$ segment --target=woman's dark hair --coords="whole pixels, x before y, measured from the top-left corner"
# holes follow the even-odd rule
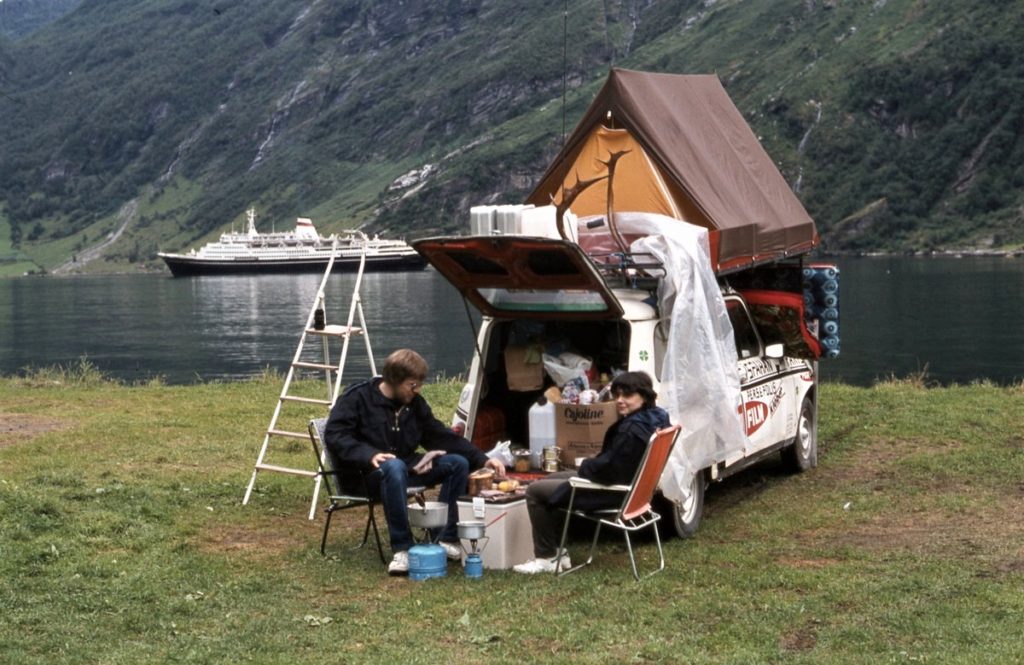
[[[644,404],[644,408],[649,408],[654,406],[657,395],[653,388],[653,384],[650,377],[647,373],[640,371],[635,371],[631,372],[625,372],[616,376],[612,382],[611,388],[611,392],[613,396],[620,394],[630,395],[634,394],[638,394],[643,398]]]

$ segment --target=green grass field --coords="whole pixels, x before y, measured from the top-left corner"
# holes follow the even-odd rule
[[[312,487],[306,479],[264,473],[248,506],[239,505],[280,387],[280,377],[226,384],[124,386],[104,380],[85,362],[78,368],[41,370],[0,381],[0,663],[260,663],[612,663],[639,662],[706,663],[1011,663],[1024,661],[1024,519],[1024,388],[983,385],[934,389],[897,381],[870,388],[822,385],[819,468],[794,477],[770,461],[709,489],[704,523],[694,538],[666,542],[667,570],[637,584],[618,538],[603,539],[595,566],[564,578],[531,578],[489,569],[481,580],[468,580],[453,566],[445,578],[420,582],[387,577],[373,550],[349,551],[361,533],[363,512],[347,511],[336,516],[326,559],[318,551],[323,516],[306,520]],[[458,384],[427,385],[424,393],[445,420],[457,400]],[[299,441],[280,447],[274,462],[311,466],[309,446]],[[655,564],[653,542],[641,543],[641,566]]]

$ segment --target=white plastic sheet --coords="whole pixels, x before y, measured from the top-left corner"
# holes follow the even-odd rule
[[[721,291],[711,265],[707,230],[672,218],[646,213],[617,213],[615,219],[620,233],[643,236],[629,247],[633,253],[648,253],[664,264],[666,275],[659,285],[658,298],[661,317],[670,319],[669,334],[660,377],[659,404],[669,412],[672,422],[682,425],[681,435],[661,479],[661,489],[667,498],[680,502],[686,500],[693,474],[714,462],[740,457],[748,442],[739,418],[741,395],[733,330]]]

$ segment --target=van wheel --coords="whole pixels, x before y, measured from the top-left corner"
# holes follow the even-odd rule
[[[817,432],[814,420],[814,403],[806,397],[802,404],[795,438],[793,443],[782,451],[783,463],[793,472],[802,472],[817,466]]]
[[[702,517],[704,500],[705,476],[703,471],[695,473],[691,481],[688,498],[681,504],[674,501],[671,502],[671,512],[673,519],[673,525],[677,536],[681,538],[688,538],[696,532]]]

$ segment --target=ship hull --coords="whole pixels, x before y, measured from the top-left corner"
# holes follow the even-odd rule
[[[159,256],[164,260],[174,277],[212,275],[269,274],[306,273],[324,273],[330,257],[320,257],[277,259],[208,259],[179,255],[161,255]],[[415,254],[396,256],[366,256],[365,272],[392,272],[421,270],[425,268],[426,262],[420,255]],[[336,257],[331,273],[357,272],[361,260],[356,257]]]

